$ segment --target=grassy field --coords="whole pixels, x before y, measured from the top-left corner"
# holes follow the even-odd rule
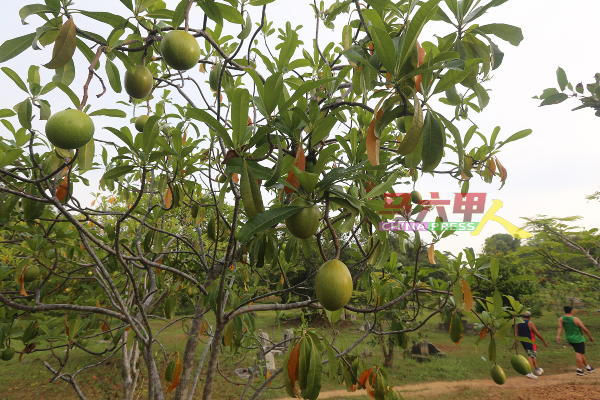
[[[489,373],[492,363],[486,360],[487,342],[477,350],[475,344],[478,335],[466,335],[458,346],[453,344],[446,332],[437,331],[438,318],[433,318],[421,329],[421,337],[431,342],[447,354],[447,358],[435,358],[429,363],[419,363],[409,358],[404,358],[397,347],[393,367],[388,369],[391,384],[396,386],[421,382],[444,381],[457,381],[475,379],[489,379]],[[41,362],[47,361],[56,366],[56,362],[46,353],[34,353],[23,356],[23,363],[19,362],[18,355],[10,362],[0,363],[0,399],[60,398],[64,400],[77,398],[70,386],[63,382],[48,383],[51,376]],[[575,371],[573,349],[555,341],[557,327],[556,316],[548,313],[541,317],[532,319],[549,344],[548,348],[538,346],[538,362],[548,375]],[[100,367],[84,371],[77,376],[78,382],[88,397],[95,399],[112,399],[121,398],[120,358],[115,357]],[[254,365],[254,354],[249,354],[246,358],[220,363],[220,371],[231,383],[221,376],[217,376],[213,398],[220,400],[240,398],[245,382],[236,376],[233,369]],[[339,330],[338,342],[341,337],[348,346],[361,336],[359,329],[361,322],[347,320],[333,328],[327,323],[319,327],[326,337],[332,338],[334,329]],[[284,329],[296,326],[293,322],[275,325],[275,312],[266,312],[256,316],[257,327],[268,333],[271,339],[280,340]],[[168,352],[180,351],[184,348],[185,337],[178,323],[164,332],[160,339]],[[96,357],[75,348],[71,353],[68,365],[64,372],[72,372],[88,364],[99,361]],[[578,315],[594,335],[600,340],[600,313],[582,311]],[[510,368],[510,353],[507,346],[500,343],[498,350],[498,362],[504,369],[508,377],[519,375]],[[383,363],[381,347],[369,345],[370,337],[359,345],[355,352],[362,354],[365,347],[370,347],[372,355],[366,363],[379,364]],[[285,389],[275,389],[284,383],[280,375],[272,385],[273,389],[266,392],[263,398],[269,399],[286,397]],[[587,342],[587,359],[593,366],[600,358],[600,345]],[[102,351],[109,343],[91,340],[89,347],[92,351]],[[328,382],[325,378],[322,391],[344,389],[340,384]],[[466,389],[464,398],[477,398],[477,394]],[[279,355],[275,359],[277,368],[281,366],[284,357]],[[197,351],[196,360],[200,359],[204,346],[200,345]],[[155,322],[155,329],[164,326],[165,322]],[[202,378],[195,395],[201,395]],[[291,319],[297,316],[293,313],[286,316]],[[418,339],[417,335],[413,333],[413,339]],[[145,398],[144,393],[140,392],[141,398]],[[166,398],[172,398],[172,391]],[[164,369],[165,363],[158,366]]]

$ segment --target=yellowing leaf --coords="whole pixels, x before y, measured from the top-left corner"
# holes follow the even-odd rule
[[[376,137],[375,132],[375,126],[380,118],[382,117],[384,111],[378,110],[376,117],[372,121],[369,127],[366,140],[366,149],[369,160],[372,165],[375,166],[379,165],[380,139]]]
[[[435,265],[436,264],[434,255],[435,250],[434,249],[434,244],[431,244],[428,251],[428,255],[429,261],[430,263]]]
[[[473,298],[472,293],[468,284],[464,278],[462,280],[463,295],[464,299],[465,310],[467,311],[471,311],[473,306]]]
[[[234,327],[232,322],[231,322],[227,325],[223,340],[224,345],[226,346],[230,346],[232,342],[233,336],[234,331],[233,330]]]
[[[293,166],[297,167],[301,171],[305,171],[305,156],[301,142],[297,150],[295,161]],[[300,184],[298,180],[294,175],[293,171],[290,171],[286,180],[289,183],[295,188],[298,188]],[[294,191],[292,189],[286,186],[284,189],[285,193],[288,194],[292,193]]]
[[[68,192],[69,184],[68,175],[64,177],[64,178],[60,185],[58,187],[56,192],[56,196],[59,201],[62,202],[66,196]]]
[[[172,382],[170,386],[167,390],[167,393],[175,389],[178,385],[182,370],[182,362],[179,353],[177,353],[177,360],[175,365],[175,369],[173,375]]]
[[[170,208],[172,204],[172,193],[171,188],[168,188],[166,194],[165,193],[165,198],[164,200],[166,208]]]

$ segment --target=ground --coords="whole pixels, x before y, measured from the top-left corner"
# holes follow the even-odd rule
[[[388,369],[390,381],[406,399],[478,399],[482,398],[499,399],[600,399],[600,371],[588,377],[576,378],[573,349],[555,342],[557,316],[548,313],[541,317],[532,319],[550,346],[538,348],[539,364],[546,371],[543,376],[534,381],[517,374],[510,366],[511,353],[506,345],[500,344],[497,351],[498,364],[503,367],[509,379],[505,385],[498,386],[490,378],[489,373],[492,363],[486,359],[487,342],[477,349],[475,345],[477,335],[466,335],[458,346],[451,342],[447,332],[437,331],[438,319],[434,318],[426,324],[419,334],[413,334],[412,340],[427,339],[447,354],[446,358],[433,360],[428,363],[418,363],[409,358],[404,358],[397,347],[393,367]],[[63,400],[77,399],[69,385],[63,382],[48,383],[50,374],[41,363],[46,360],[55,366],[56,362],[46,353],[34,353],[24,356],[21,364],[17,356],[10,362],[0,364],[0,400],[22,400],[34,398],[46,399],[59,397]],[[115,357],[101,367],[84,371],[78,375],[78,382],[90,399],[121,399],[120,380],[120,358]],[[239,399],[245,382],[235,376],[234,369],[253,365],[253,353],[245,359],[239,358],[221,363],[220,370],[223,375],[217,377],[213,398],[217,400]],[[332,338],[334,329],[340,331],[335,343],[342,342],[347,346],[362,334],[358,329],[362,322],[346,320],[333,328],[327,324],[320,324],[319,329],[328,338]],[[288,314],[289,322],[276,323],[274,312],[266,312],[258,315],[256,319],[257,327],[268,333],[270,337],[280,340],[284,329],[296,326],[293,314]],[[323,386],[320,398],[353,399],[367,399],[363,392],[348,393],[337,382],[331,383],[327,381]],[[185,338],[179,324],[174,324],[161,338],[168,352],[183,351]],[[90,363],[99,361],[94,357],[77,349],[72,352],[66,372],[72,372]],[[600,340],[600,313],[583,311],[578,314],[595,337]],[[381,347],[367,339],[357,347],[357,353],[362,354],[365,347],[370,347],[372,356],[367,359],[367,364],[382,364]],[[284,383],[279,376],[265,395],[264,399],[282,399],[287,397],[284,389],[275,389]],[[591,364],[600,366],[600,345],[588,341],[586,349],[588,360]],[[90,342],[90,350],[100,351],[109,344],[98,340]],[[196,357],[199,362],[204,346],[199,346]],[[278,355],[275,359],[277,367],[281,366],[283,357]],[[154,322],[156,328],[164,326],[165,322]],[[201,394],[202,378],[195,395]],[[167,399],[172,398],[172,392],[167,395]],[[165,367],[163,362],[158,368]],[[140,391],[141,398],[146,397]]]

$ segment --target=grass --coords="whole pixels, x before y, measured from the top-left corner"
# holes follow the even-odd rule
[[[391,384],[398,385],[437,381],[458,381],[474,379],[489,379],[489,373],[492,363],[486,360],[487,342],[476,350],[476,334],[466,335],[458,346],[451,342],[448,333],[437,331],[438,319],[434,318],[421,329],[421,336],[448,354],[446,358],[433,358],[431,362],[421,364],[409,358],[404,358],[397,347],[393,367],[387,369]],[[76,399],[73,389],[64,382],[48,383],[51,375],[41,363],[46,360],[56,367],[56,361],[46,353],[32,353],[23,357],[23,364],[18,361],[18,354],[12,361],[0,363],[0,399],[60,398],[61,400]],[[549,344],[548,348],[538,346],[538,362],[548,375],[573,371],[575,367],[573,350],[567,345],[559,344],[555,341],[557,325],[554,314],[547,314],[533,321]],[[121,398],[120,353],[99,367],[81,372],[76,378],[88,397],[96,399],[112,399]],[[283,323],[279,326],[274,325],[275,317],[273,312],[259,313],[256,319],[257,327],[268,333],[271,339],[280,340],[284,329],[294,326],[294,323]],[[168,352],[183,351],[186,338],[178,323],[163,332],[161,340]],[[235,375],[234,368],[253,366],[255,354],[250,352],[245,359],[228,360],[220,364],[220,370],[230,380],[242,386],[245,382]],[[213,398],[219,400],[238,399],[244,387],[227,382],[223,377],[217,376]],[[358,331],[361,321],[347,321],[342,322],[342,327],[334,327],[340,332],[336,344],[342,339],[347,346],[352,343],[363,333]],[[99,359],[76,348],[71,353],[65,372],[73,372]],[[519,375],[511,369],[509,347],[500,342],[497,350],[498,364],[503,367],[508,377]],[[600,339],[600,314],[585,311],[579,315],[593,335]],[[361,355],[365,347],[370,347],[372,356],[365,360],[367,364],[382,364],[381,346],[369,345],[370,337],[357,347],[356,352]],[[588,362],[593,363],[598,360],[600,346],[588,341],[586,345]],[[287,397],[284,389],[271,389],[262,398],[269,399]],[[89,350],[100,352],[109,344],[90,340]],[[342,385],[324,380],[322,391],[343,389]],[[460,398],[478,398],[477,389],[465,389]],[[322,325],[321,331],[330,341],[333,336],[333,328]],[[205,345],[200,345],[196,354],[196,363],[200,360]],[[272,384],[273,388],[284,384],[280,375]],[[275,356],[276,367],[281,367],[284,356]],[[153,322],[154,329],[162,327],[166,322]],[[195,395],[200,396],[203,375]],[[287,318],[293,318],[298,314],[288,313]],[[162,361],[158,369],[164,369],[165,365]],[[62,348],[57,354],[64,355]],[[166,398],[172,398],[172,391]]]

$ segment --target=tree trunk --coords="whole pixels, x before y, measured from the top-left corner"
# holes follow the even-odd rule
[[[392,336],[390,334],[388,342],[389,346],[386,351],[385,341],[382,336],[381,340],[384,356],[384,364],[383,362],[384,367],[388,368],[393,366],[394,348],[394,340]]]
[[[224,332],[225,326],[219,323],[217,323],[212,345],[211,353],[207,369],[206,375],[206,379],[202,396],[202,400],[211,400],[213,385],[217,367],[219,353]]]
[[[126,344],[128,336],[131,332],[123,332],[122,340],[125,345],[122,349],[122,364],[121,368],[123,383],[123,400],[133,400],[139,376],[139,368],[138,364],[140,352],[139,351],[137,340],[134,340],[132,347],[129,351]]]
[[[164,400],[164,396],[162,388],[161,379],[156,366],[152,351],[152,346],[145,346],[143,350],[143,354],[145,362],[147,367],[148,373],[148,400]]]
[[[199,298],[198,300],[195,311],[194,318],[191,323],[190,329],[182,361],[183,367],[178,386],[177,387],[174,399],[177,400],[183,400],[187,399],[191,380],[192,373],[194,370],[194,358],[199,339],[199,335],[202,322],[202,316],[204,309]]]

